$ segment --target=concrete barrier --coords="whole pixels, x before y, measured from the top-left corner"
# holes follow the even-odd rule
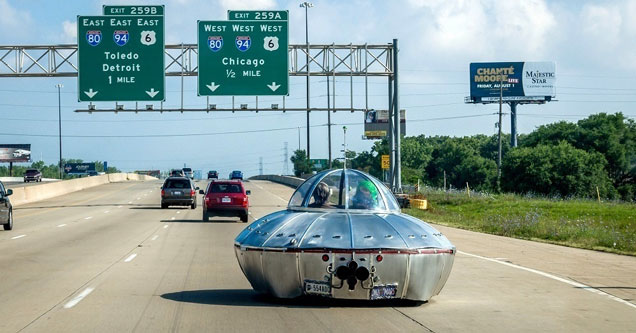
[[[34,202],[51,198],[73,192],[109,183],[126,181],[131,180],[139,180],[143,181],[154,180],[158,178],[142,175],[120,173],[115,174],[109,174],[68,180],[48,183],[37,185],[12,188],[13,194],[10,199],[13,206],[18,206]]]
[[[296,188],[302,184],[306,179],[289,176],[273,175],[258,175],[260,176],[255,176],[248,178],[255,180],[265,180],[274,182],[289,186],[293,188]]]

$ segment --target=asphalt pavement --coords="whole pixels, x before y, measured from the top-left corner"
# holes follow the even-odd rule
[[[242,274],[234,253],[233,240],[246,225],[237,218],[216,218],[202,223],[201,196],[196,210],[183,207],[159,208],[161,182],[126,182],[108,184],[16,208],[14,212],[14,231],[0,231],[0,314],[0,332],[159,332],[168,331],[191,332],[229,331],[246,332],[294,331],[313,332],[406,331],[429,332],[468,332],[553,331],[566,332],[633,331],[636,326],[636,258],[499,237],[449,228],[438,227],[458,248],[452,273],[444,289],[428,303],[400,302],[356,302],[309,298],[282,300],[256,294]],[[251,181],[244,184],[252,191],[249,223],[271,212],[285,208],[293,189],[264,181]]]

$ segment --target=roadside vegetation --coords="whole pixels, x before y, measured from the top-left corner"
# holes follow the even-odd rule
[[[428,210],[405,209],[404,212],[428,222],[475,231],[524,239],[541,241],[574,247],[624,254],[636,255],[636,204],[623,202],[602,202],[586,199],[554,199],[508,194],[495,195],[472,193],[470,197],[466,191],[423,190],[422,194],[427,198],[429,205]]]
[[[43,178],[59,179],[59,168],[57,164],[46,165],[43,161],[39,161],[29,164],[25,163],[13,164],[13,177],[22,177],[27,169],[36,169],[40,170]],[[0,166],[0,177],[9,177],[9,170],[8,166]],[[104,172],[104,166],[102,162],[96,160],[96,172]],[[70,163],[83,163],[82,159],[71,159],[67,160],[62,160],[63,164]],[[114,173],[121,172],[116,167],[109,166],[106,173]],[[78,177],[64,174],[64,180]]]
[[[536,240],[576,247],[636,255],[636,122],[620,113],[612,114],[598,113],[574,123],[563,121],[541,126],[529,134],[519,135],[519,147],[510,147],[510,135],[503,135],[501,181],[497,183],[497,167],[498,143],[497,136],[476,135],[463,137],[421,135],[401,138],[402,180],[404,187],[413,191],[416,183],[427,189],[420,195],[428,199],[430,209],[426,211],[407,209],[407,213],[434,223],[505,236]],[[350,167],[362,170],[382,180],[381,156],[389,153],[387,140],[375,141],[370,151],[347,153]],[[315,171],[307,160],[304,150],[297,150],[292,158],[297,176]],[[335,160],[334,167],[340,167],[341,163]]]

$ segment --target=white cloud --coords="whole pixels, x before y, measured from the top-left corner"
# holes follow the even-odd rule
[[[275,9],[276,5],[276,1],[272,0],[220,0],[220,6],[226,10],[232,9],[233,10],[252,10],[271,9]]]
[[[63,42],[68,43],[73,43],[77,41],[77,22],[73,22],[66,20],[62,23],[62,31],[61,38]]]
[[[28,35],[27,29],[24,27],[28,27],[33,24],[33,20],[29,12],[20,10],[13,7],[11,5],[7,0],[0,0],[0,33],[6,36],[12,36],[18,40],[22,37]]]

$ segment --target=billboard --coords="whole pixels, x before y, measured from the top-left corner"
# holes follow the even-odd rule
[[[503,96],[502,101],[549,101],[555,98],[556,66],[555,62],[498,62],[494,63],[470,63],[470,102],[498,102],[500,98],[500,89]]]
[[[364,139],[381,139],[387,136],[389,129],[389,115],[388,110],[370,110],[364,112]],[[400,131],[401,135],[406,135],[406,129],[405,110],[400,110]]]
[[[0,144],[0,162],[29,162],[31,159],[31,144]]]
[[[64,165],[64,172],[67,174],[87,174],[90,172],[96,172],[96,164],[94,163],[68,163]]]

